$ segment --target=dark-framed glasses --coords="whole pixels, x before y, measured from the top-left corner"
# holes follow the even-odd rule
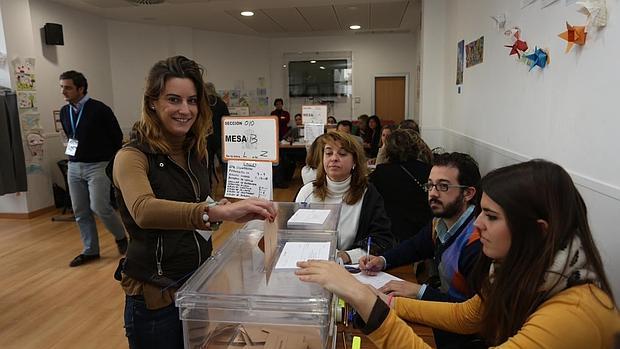
[[[439,183],[433,184],[435,183],[428,182],[423,185],[423,187],[426,192],[430,192],[433,188],[437,189],[437,191],[442,192],[446,192],[451,188],[466,188],[469,186],[444,183]]]

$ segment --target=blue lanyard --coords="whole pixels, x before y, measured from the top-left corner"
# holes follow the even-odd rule
[[[76,131],[77,126],[78,126],[84,109],[84,105],[83,104],[78,115],[77,122],[74,122],[73,113],[73,108],[69,103],[69,111],[72,129],[73,132],[72,137],[75,137]]]

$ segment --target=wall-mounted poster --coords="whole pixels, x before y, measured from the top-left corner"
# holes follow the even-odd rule
[[[464,40],[462,40],[458,42],[457,47],[457,70],[456,81],[456,85],[462,85],[463,83],[464,58]]]
[[[468,68],[483,62],[484,37],[484,35],[478,39],[474,41],[467,44],[466,47],[466,67]]]

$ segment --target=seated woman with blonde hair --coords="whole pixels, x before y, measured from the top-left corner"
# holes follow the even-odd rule
[[[603,349],[612,347],[615,334],[620,331],[620,319],[610,285],[588,223],[586,205],[567,172],[557,164],[542,160],[535,160],[494,170],[482,179],[482,212],[474,223],[481,233],[482,253],[472,281],[478,295],[463,303],[441,303],[402,298],[382,300],[369,288],[361,284],[342,267],[332,262],[322,261],[299,262],[296,273],[302,281],[315,282],[338,295],[356,309],[364,331],[378,348],[431,348],[402,320],[419,323],[460,334],[480,334],[485,340],[484,346],[499,348]]]
[[[296,202],[322,203],[332,204],[337,203],[342,203],[338,227],[338,256],[347,264],[357,260],[366,254],[367,244],[370,238],[370,253],[376,255],[392,247],[395,241],[390,229],[390,221],[385,211],[382,197],[372,184],[368,183],[366,161],[362,145],[350,135],[342,132],[330,132],[322,136],[321,162],[317,169],[316,180],[303,186],[296,197]]]

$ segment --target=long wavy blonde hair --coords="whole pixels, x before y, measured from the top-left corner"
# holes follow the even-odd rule
[[[164,127],[156,111],[150,108],[151,104],[159,98],[164,89],[166,82],[172,78],[186,78],[192,81],[197,92],[198,104],[198,112],[194,123],[188,132],[184,149],[188,150],[194,150],[200,160],[207,158],[206,138],[212,133],[212,114],[210,109],[207,105],[203,77],[204,69],[198,63],[183,56],[174,56],[158,62],[151,68],[148,75],[142,103],[142,111],[140,120],[134,127],[135,134],[139,141],[147,144],[154,150],[166,154],[170,153],[171,148],[164,132]]]

